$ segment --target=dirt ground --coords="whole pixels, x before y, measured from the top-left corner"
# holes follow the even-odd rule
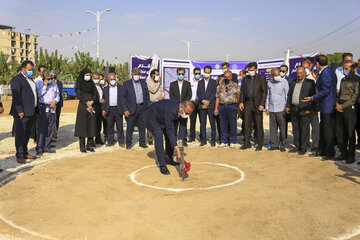
[[[310,157],[264,150],[256,153],[254,149],[244,150],[224,148],[198,147],[198,142],[185,149],[187,160],[193,163],[189,178],[182,181],[174,167],[169,166],[170,176],[162,176],[156,166],[140,169],[155,164],[154,149],[141,150],[136,147],[130,151],[116,147],[112,148],[98,147],[95,154],[80,154],[76,140],[73,136],[73,125],[75,121],[76,101],[66,101],[61,122],[64,131],[59,131],[56,154],[48,155],[27,164],[28,170],[12,176],[16,179],[5,182],[0,188],[0,239],[90,239],[247,239],[302,239],[360,239],[360,172],[343,164]],[[0,133],[4,135],[0,139],[0,166],[6,166],[5,162],[15,161],[14,154],[14,139],[9,134],[12,122],[9,116],[3,114],[0,118]],[[193,190],[177,192],[157,189],[136,185],[128,175],[137,170],[135,176],[136,182],[161,188],[181,189],[192,188]],[[4,168],[6,174],[15,173],[25,166],[14,165]],[[226,164],[241,170],[243,175],[235,169],[210,163]],[[223,184],[223,187],[207,190],[198,190]],[[264,126],[268,129],[268,117],[264,116]],[[242,178],[244,179],[233,185],[229,184]],[[5,108],[10,109],[6,101]],[[291,137],[287,142],[291,144]]]

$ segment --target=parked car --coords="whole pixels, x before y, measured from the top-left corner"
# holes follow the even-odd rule
[[[66,74],[68,75],[64,75],[59,78],[63,83],[62,95],[64,100],[70,99],[71,98],[75,98],[76,96],[75,90],[76,82],[72,74]]]

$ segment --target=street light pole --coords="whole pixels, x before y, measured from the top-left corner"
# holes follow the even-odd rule
[[[197,42],[195,40],[191,40],[187,41],[188,40],[182,40],[185,44],[186,42],[188,53],[187,52],[188,60],[190,60],[190,44],[193,42]]]
[[[91,13],[95,15],[96,16],[97,24],[97,59],[99,62],[100,54],[100,18],[102,14],[106,12],[111,11],[111,9],[107,9],[101,12],[97,11],[98,12],[86,11],[86,13]]]

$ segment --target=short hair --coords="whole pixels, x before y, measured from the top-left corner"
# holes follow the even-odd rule
[[[228,68],[230,67],[230,64],[227,62],[222,62],[221,65],[222,67],[225,66]]]
[[[132,69],[132,73],[136,73],[140,74],[141,72],[141,70],[139,68],[135,67]]]
[[[196,67],[193,69],[193,73],[194,72],[197,70],[201,71],[202,70],[198,67]]]
[[[33,62],[29,60],[26,60],[22,62],[21,67],[21,68],[25,68],[29,63],[31,66],[34,66],[34,63]]]
[[[56,70],[50,70],[51,75],[57,75],[57,74]]]
[[[150,72],[150,76],[156,75],[155,74],[156,72],[160,72],[159,71],[158,69],[154,69]]]
[[[47,69],[47,71],[46,69],[43,73],[43,77],[45,78],[45,76],[51,76],[52,78],[52,74],[51,71]]]
[[[345,57],[349,57],[353,58],[353,54],[348,52],[347,53],[343,53],[342,56],[342,60],[346,59],[345,58]]]
[[[184,110],[186,107],[190,107],[192,110],[193,111],[194,110],[194,106],[193,102],[189,101],[183,101],[182,100],[181,105],[183,108]]]
[[[244,69],[249,68],[249,62],[245,67]]]
[[[93,72],[92,75],[93,77],[95,75],[100,77],[100,73],[96,72]]]
[[[110,73],[108,74],[108,78],[109,80],[110,76],[114,76],[114,77],[116,81],[116,77],[115,73]]]
[[[357,63],[353,63],[351,66],[351,69],[355,69],[359,66],[358,65]]]
[[[321,54],[322,55],[318,55],[316,58],[316,62],[319,63],[320,66],[324,66],[328,65],[328,59],[325,55]]]
[[[224,73],[224,77],[225,75],[225,74],[229,72],[231,74],[233,73],[229,70],[226,70]]]
[[[314,62],[314,61],[313,57],[307,57],[304,59],[308,60],[312,65]]]
[[[48,68],[44,65],[40,65],[38,68],[38,70],[39,72],[41,68]]]
[[[248,68],[256,67],[255,68],[257,69],[258,66],[256,62],[252,62],[248,64]]]
[[[179,71],[184,71],[185,74],[185,69],[181,67],[180,67],[178,68],[177,69],[177,73],[178,75]]]
[[[210,71],[212,71],[212,67],[210,65],[206,65],[204,68],[204,71],[206,69],[210,69]],[[360,59],[359,60],[360,62]]]
[[[288,72],[288,66],[286,64],[282,64],[280,67],[280,68],[285,67],[286,67],[286,68]]]
[[[273,68],[271,71],[271,74],[274,74],[275,72],[279,72],[281,71],[277,68]]]

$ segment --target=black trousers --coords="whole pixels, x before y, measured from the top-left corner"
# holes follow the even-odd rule
[[[293,131],[293,143],[299,150],[306,151],[309,142],[310,134],[310,114],[308,115],[300,115],[299,110],[298,112],[296,108],[291,112],[291,119]]]
[[[195,105],[195,102],[194,104],[194,109],[191,115],[190,116],[190,134],[189,138],[191,139],[195,139],[196,137],[196,132],[195,130],[197,117],[198,119],[198,116],[200,120],[200,110],[198,109],[198,105]]]
[[[335,145],[335,136],[334,131],[335,117],[335,113],[320,113],[320,140],[319,145],[321,152],[322,155],[325,155],[329,157],[334,157],[335,153],[334,147]]]
[[[221,126],[220,119],[219,115],[215,116],[214,117],[215,121],[217,130],[218,131],[219,141],[220,143],[221,139]]]
[[[174,123],[175,134],[176,138],[178,136],[179,128],[179,120],[175,120]],[[187,129],[186,127],[185,131],[184,139],[181,139],[186,142],[187,140],[187,136],[186,138],[187,134]],[[186,125],[187,127],[188,118],[185,119],[186,123]]]
[[[253,122],[255,122],[255,126],[257,134],[257,138],[258,146],[263,146],[264,140],[263,118],[263,112],[262,112],[255,108],[255,106],[253,100],[246,100],[244,106],[244,113],[245,119],[244,117],[245,125],[245,139],[244,143],[246,146],[250,146],[251,133],[252,131],[253,126]]]
[[[103,121],[103,117],[101,112],[97,113],[96,114],[96,135],[95,142],[100,141],[101,141],[101,132]],[[104,129],[105,131],[107,130],[105,129]]]
[[[117,142],[120,144],[124,144],[124,140],[123,121],[123,117],[122,113],[118,112],[118,111],[117,107],[109,107],[109,112],[106,119],[107,119],[107,138],[108,144],[114,144],[114,126],[116,123],[117,135]],[[101,123],[100,121],[100,125],[101,127]]]
[[[201,109],[200,112],[200,136],[201,142],[205,142],[207,141],[206,134],[207,116],[209,119],[209,120],[211,128],[211,143],[215,143],[216,141],[216,129],[214,115],[214,109]]]
[[[346,109],[344,109],[344,112],[336,112],[335,127],[335,133],[337,142],[341,153],[349,157],[355,157],[355,130],[357,122],[357,111],[355,108],[349,107]]]
[[[35,123],[35,118],[34,116],[30,117],[25,117],[25,116],[21,119],[20,120],[19,116],[15,116],[14,119],[15,126],[16,130],[15,138],[16,156],[17,158],[24,157],[28,154],[28,147],[27,147],[33,126]]]
[[[360,145],[360,121],[357,121],[356,125],[357,141],[358,145]],[[357,110],[357,119],[360,119],[360,104],[358,103],[355,107]]]

